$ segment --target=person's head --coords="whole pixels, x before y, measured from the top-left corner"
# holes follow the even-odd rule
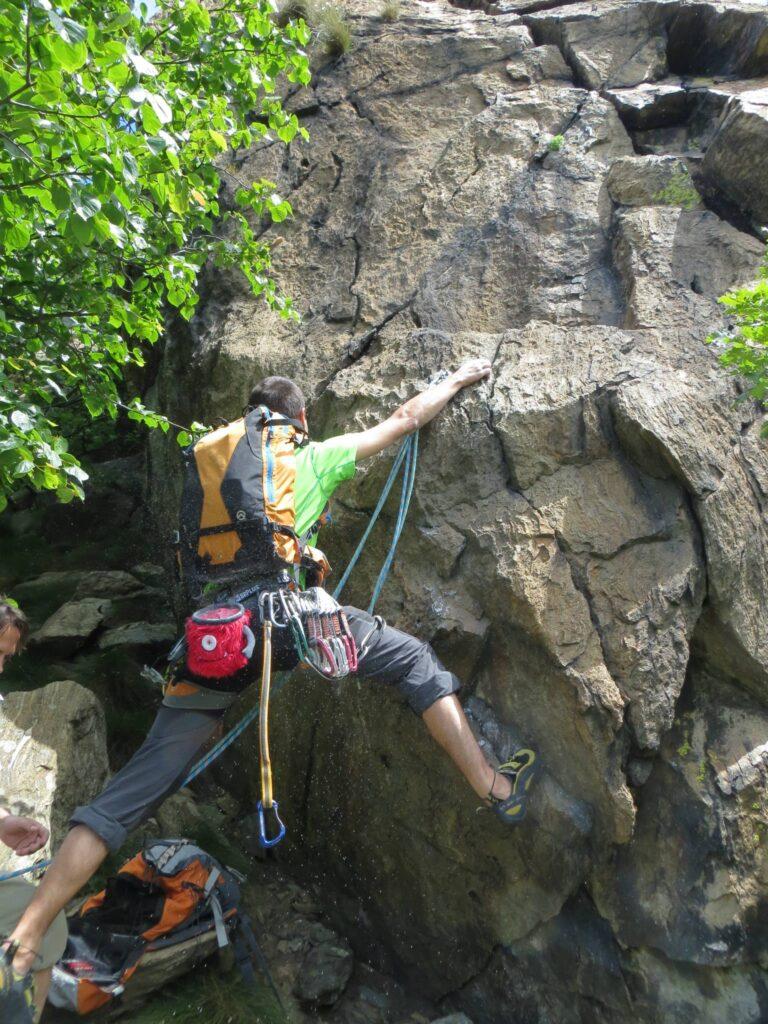
[[[288,378],[280,376],[270,376],[256,383],[252,389],[248,401],[248,408],[256,408],[262,405],[274,412],[303,423],[306,429],[305,398],[300,388]]]
[[[23,612],[17,607],[11,604],[0,595],[0,673],[2,673],[7,659],[22,650],[27,640],[29,633],[29,623]]]

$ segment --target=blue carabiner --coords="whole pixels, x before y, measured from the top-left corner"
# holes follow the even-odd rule
[[[278,814],[278,802],[274,800],[269,810],[274,813],[275,821],[279,829],[277,835],[273,838],[268,838],[267,833],[265,815],[265,809],[261,800],[259,800],[257,807],[259,822],[259,842],[261,847],[266,849],[276,846],[284,837],[286,833],[286,829]]]

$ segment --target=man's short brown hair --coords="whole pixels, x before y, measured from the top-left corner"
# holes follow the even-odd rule
[[[270,376],[259,381],[253,388],[249,397],[248,408],[256,408],[263,405],[269,408],[272,412],[279,413],[292,419],[297,419],[305,409],[306,403],[305,398],[300,388],[288,378],[279,376]]]
[[[0,595],[0,634],[4,633],[8,628],[15,628],[19,634],[19,641],[17,647],[17,653],[23,649],[28,639],[30,628],[28,619],[18,606],[9,602],[4,596]]]

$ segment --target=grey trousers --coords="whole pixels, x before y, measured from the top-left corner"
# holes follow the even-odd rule
[[[210,711],[179,707],[161,707],[146,740],[125,766],[114,775],[104,790],[90,805],[76,808],[70,820],[71,825],[85,825],[98,835],[112,851],[118,849],[131,831],[152,815],[159,805],[179,788],[188,771],[212,736],[225,713],[221,710]],[[358,647],[366,641],[359,660],[357,676],[396,687],[416,714],[422,714],[440,698],[456,692],[461,687],[458,678],[444,668],[428,644],[381,622],[372,633],[376,620],[366,612],[347,605],[345,611]]]

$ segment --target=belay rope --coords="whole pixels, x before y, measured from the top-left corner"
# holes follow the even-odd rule
[[[391,569],[400,537],[403,531],[414,487],[418,455],[418,431],[403,439],[376,506],[361,539],[333,593],[334,599],[338,599],[363,551],[373,528],[399,475],[403,469],[400,501],[391,543],[374,586],[368,610],[372,614]],[[283,672],[268,681],[265,693],[263,676],[260,698],[241,720],[194,765],[181,783],[180,788],[187,786],[200,775],[227,749],[239,738],[258,716],[266,723],[270,696],[275,697],[292,675],[288,672]],[[264,814],[264,791],[259,804],[259,821],[260,841],[263,845],[274,846],[284,837],[285,829],[277,814],[277,802],[272,798],[270,778],[268,797],[271,802],[265,809],[273,811],[278,829],[277,837],[270,840],[267,836]],[[43,870],[52,862],[48,860],[0,875],[0,882],[31,872]],[[262,746],[262,773],[264,767]],[[260,713],[264,704],[264,715]]]

